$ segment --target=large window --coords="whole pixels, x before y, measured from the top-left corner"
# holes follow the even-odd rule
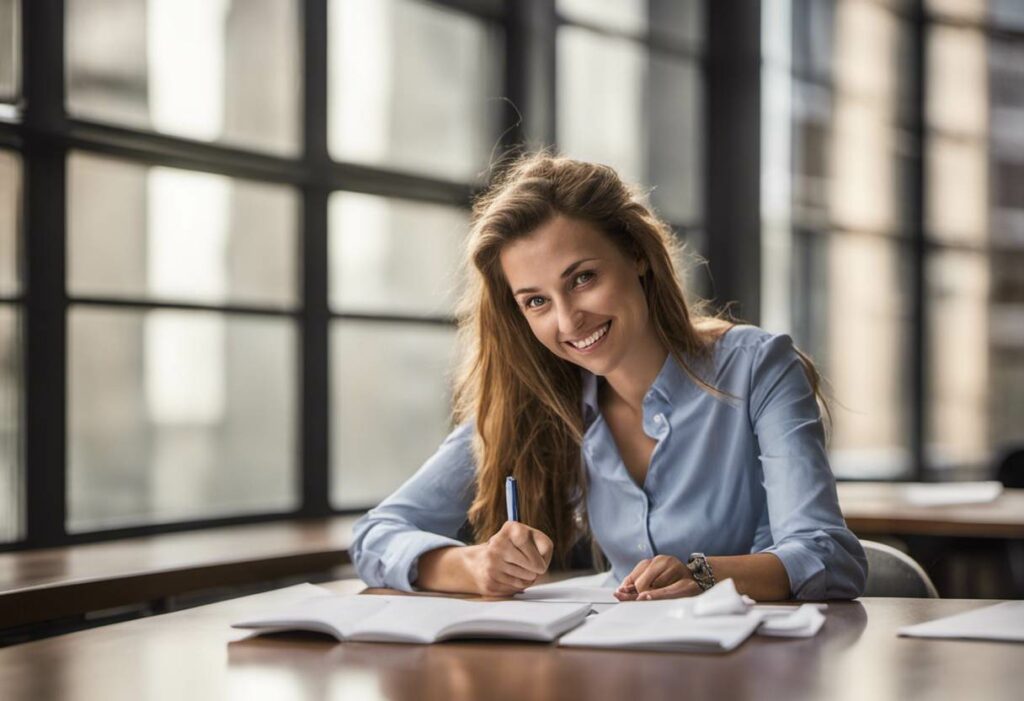
[[[698,232],[702,219],[703,1],[615,3],[543,2],[527,6],[489,0],[139,0],[0,0],[0,512],[0,543],[17,548],[264,519],[369,508],[416,470],[449,431],[455,312],[471,196],[509,147],[554,145],[572,155],[608,162],[651,191],[651,201],[686,237]]]
[[[926,96],[925,115],[925,276],[927,287],[928,412],[925,435],[927,458],[939,470],[986,463],[1000,450],[1024,439],[1024,145],[1024,5],[999,1],[977,4],[930,0],[925,37]]]
[[[290,511],[298,506],[297,391],[297,327],[292,311],[297,308],[298,193],[290,187],[162,166],[150,166],[73,151],[67,160],[67,288],[72,305],[68,313],[68,527],[69,532],[257,512]],[[205,305],[204,309],[160,308],[164,304]],[[282,309],[282,314],[249,311],[253,307]]]
[[[929,471],[955,468],[983,475],[1002,449],[1024,438],[1020,398],[1022,391],[1020,322],[1023,298],[1010,280],[1021,279],[1021,236],[1013,233],[1015,218],[1021,217],[1020,179],[1013,185],[1014,167],[1020,169],[1022,88],[1020,49],[1013,40],[987,40],[986,22],[999,22],[1012,33],[1020,28],[1021,18],[994,2],[989,16],[955,9],[984,3],[928,2],[923,15],[914,15],[914,3],[867,0],[782,0],[767,3],[764,19],[763,196],[763,321],[769,329],[789,331],[812,354],[829,380],[834,401],[833,465],[840,477],[918,477]]]
[[[33,3],[22,22],[20,3],[0,2],[0,281],[0,542],[27,547],[178,528],[367,508],[411,474],[450,429],[448,384],[454,336],[454,303],[470,193],[484,180],[492,153],[503,147],[505,27],[497,2],[443,4],[424,0],[72,0]],[[22,361],[27,347],[44,351],[29,369]],[[57,6],[64,9],[64,22],[52,21]],[[22,274],[23,250],[33,275]]]
[[[252,520],[321,515],[369,507],[411,475],[449,431],[455,307],[471,197],[509,147],[553,146],[570,155],[610,164],[647,191],[652,205],[697,251],[717,252],[719,303],[741,296],[770,331],[789,331],[822,367],[836,401],[832,455],[841,477],[910,477],[929,469],[980,467],[1024,432],[1024,287],[1024,140],[1024,20],[1017,3],[889,0],[765,0],[760,45],[741,24],[757,16],[756,5],[695,0],[206,0],[0,0],[0,544],[20,548]]]

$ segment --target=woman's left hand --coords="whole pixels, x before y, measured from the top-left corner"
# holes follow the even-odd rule
[[[626,576],[613,595],[621,601],[667,599],[693,596],[702,592],[685,563],[674,557],[665,555],[659,555],[653,558],[640,561],[630,574]]]

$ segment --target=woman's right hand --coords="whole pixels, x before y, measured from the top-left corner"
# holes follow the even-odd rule
[[[517,521],[506,521],[498,532],[485,543],[462,548],[467,570],[473,579],[475,592],[487,596],[508,596],[523,591],[547,571],[553,552],[553,544],[550,538],[542,532]]]

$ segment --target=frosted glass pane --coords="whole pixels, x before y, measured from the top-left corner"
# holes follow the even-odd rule
[[[463,258],[463,240],[468,229],[468,212],[456,208],[354,193],[334,193],[330,201],[330,291],[332,309],[345,311],[439,315],[453,315],[459,272]]]
[[[927,447],[930,464],[936,467],[965,466],[988,467],[989,455],[990,416],[988,410],[991,371],[988,304],[990,280],[989,263],[985,255],[955,251],[944,251],[928,256],[926,272],[929,304],[928,383],[929,399]]]
[[[20,289],[20,279],[19,262],[20,250],[19,242],[21,202],[21,164],[19,156],[12,152],[0,150],[0,296],[17,294]]]
[[[301,4],[298,0],[66,0],[66,70],[68,111],[76,117],[145,129],[200,141],[217,142],[285,155],[298,153],[301,141],[300,124],[302,91],[300,26]]]
[[[22,389],[23,380],[20,319],[17,307],[10,305],[0,305],[0,542],[10,542],[23,538],[24,494],[23,433]]]
[[[650,66],[650,127],[652,138],[648,180],[655,187],[651,193],[652,204],[663,217],[674,222],[688,224],[700,220],[702,211],[703,177],[703,87],[697,63],[679,60],[660,54],[652,54]]]
[[[899,240],[865,234],[813,233],[799,230],[794,237],[792,304],[793,333],[795,342],[812,356],[829,384],[834,422],[830,446],[833,468],[839,476],[855,478],[881,478],[906,476],[910,471],[909,416],[910,401],[909,370],[910,334],[909,249]]]
[[[557,10],[567,19],[589,23],[616,31],[635,34],[645,32],[649,25],[646,0],[557,0]]]
[[[21,50],[20,1],[16,0],[0,0],[0,102],[12,103],[17,101],[20,95],[20,85],[21,71],[20,66]]]
[[[647,77],[647,60],[643,48],[637,43],[623,39],[613,39],[582,29],[564,27],[558,32],[557,55],[557,133],[557,140],[561,151],[572,157],[606,164],[616,168],[621,176],[631,182],[646,183],[648,170],[646,114],[644,106],[644,88]],[[607,90],[608,85],[616,85],[616,90]]]
[[[558,0],[556,6],[560,15],[570,22],[579,22],[627,35],[642,36],[648,32],[686,45],[695,46],[701,44],[704,33],[704,0]]]
[[[329,11],[329,150],[334,159],[426,174],[457,181],[480,180],[499,136],[498,117],[504,110],[501,73],[502,37],[496,28],[472,16],[425,2],[409,0],[331,0]]]
[[[75,152],[68,161],[68,253],[69,289],[72,295],[124,297],[218,304],[229,303],[291,307],[297,304],[299,197],[293,188],[171,168],[149,166]]]
[[[288,511],[298,507],[296,329],[292,320],[187,311],[160,310],[140,311],[74,306],[69,315],[69,366],[68,529],[79,531],[253,513]]]
[[[331,456],[331,503],[337,508],[357,508],[375,505],[404,481],[432,454],[449,430],[450,402],[448,380],[454,345],[454,329],[421,325],[339,321],[334,323],[331,333]]]

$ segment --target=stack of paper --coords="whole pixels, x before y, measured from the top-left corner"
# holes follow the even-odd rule
[[[760,607],[736,591],[733,581],[729,578],[695,598],[624,602],[586,620],[583,625],[561,638],[558,644],[571,647],[626,648],[665,651],[725,652],[734,649],[756,631],[768,635],[791,637],[808,637],[816,635],[825,621],[818,605],[808,604],[799,607],[781,606]]]

